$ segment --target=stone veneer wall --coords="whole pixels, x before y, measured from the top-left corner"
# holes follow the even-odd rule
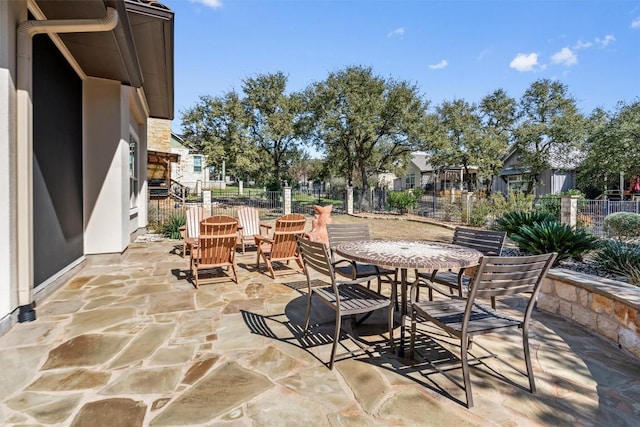
[[[640,358],[640,318],[637,314],[640,310],[640,288],[621,282],[578,273],[564,269],[551,269],[542,286],[538,299],[537,308],[544,311],[550,312],[571,320]]]
[[[171,153],[171,120],[148,118],[147,125],[147,144],[148,150],[156,151],[166,153]]]

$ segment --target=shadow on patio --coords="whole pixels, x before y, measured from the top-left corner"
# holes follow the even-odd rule
[[[334,324],[315,326],[307,337],[302,332],[306,302],[304,276],[294,275],[273,280],[263,271],[254,270],[255,252],[239,255],[239,284],[228,282],[201,286],[197,291],[185,276],[189,260],[173,253],[174,242],[133,243],[118,265],[90,265],[38,307],[37,321],[16,325],[0,339],[0,364],[3,368],[3,380],[0,384],[0,419],[3,425],[43,424],[108,426],[167,425],[415,425],[637,425],[640,421],[640,362],[567,321],[535,311],[530,336],[538,394],[531,395],[511,369],[493,360],[471,373],[476,404],[470,411],[458,402],[465,394],[442,373],[430,373],[424,364],[400,359],[389,351],[386,339],[386,313],[375,314],[358,328],[362,339],[373,347],[372,352],[340,359],[332,371],[326,368]],[[431,358],[457,359],[456,351],[448,352],[445,338],[427,329],[418,344],[421,352]],[[518,334],[512,340],[479,339],[479,343],[495,350],[516,366],[523,366]],[[314,305],[313,324],[331,322],[333,317]],[[459,368],[446,373],[459,381]],[[354,349],[349,340],[342,341],[347,349]]]

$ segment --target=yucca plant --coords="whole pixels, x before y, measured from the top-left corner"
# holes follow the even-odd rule
[[[170,215],[166,221],[162,225],[162,232],[163,236],[173,239],[181,239],[180,228],[186,224],[186,219],[184,214],[176,214],[174,215]]]
[[[560,261],[570,258],[581,260],[584,254],[589,251],[595,249],[598,238],[582,230],[575,230],[567,225],[560,224],[554,221],[549,221],[528,225],[522,225],[517,232],[509,236],[518,246],[520,250],[532,254],[541,254],[553,252],[559,253],[554,265],[558,265]]]
[[[631,244],[615,240],[605,240],[600,245],[599,249],[594,256],[594,261],[603,269],[612,273],[626,276],[630,283],[640,287],[640,245]]]
[[[511,211],[509,212],[505,212],[501,217],[497,218],[493,226],[494,230],[507,232],[507,235],[511,236],[513,234],[518,233],[520,227],[524,225],[531,226],[535,223],[555,222],[555,218],[547,212],[537,211]]]

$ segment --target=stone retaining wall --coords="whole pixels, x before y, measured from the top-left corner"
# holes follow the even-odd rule
[[[548,274],[543,284],[539,295],[537,307],[541,310],[553,313],[571,320],[640,358],[640,317],[638,313],[640,309],[640,288],[625,283],[578,273],[574,271],[563,269],[551,269]]]

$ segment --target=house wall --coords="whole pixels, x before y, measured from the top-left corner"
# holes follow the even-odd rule
[[[149,118],[147,123],[148,129],[148,149],[154,151],[169,153],[171,152],[171,121],[163,119]]]
[[[63,269],[83,257],[82,148],[82,83],[80,78],[58,50],[47,35],[40,35],[33,38],[33,208],[34,286],[38,286]]]
[[[187,148],[182,149],[172,148],[171,152],[181,155],[179,163],[171,163],[171,177],[175,180],[194,189],[199,180],[202,185],[207,186],[209,179],[208,167],[205,156],[200,154],[190,154]],[[201,172],[194,172],[194,156],[201,156],[202,160],[202,167]]]
[[[0,1],[0,228],[5,235],[0,241],[0,335],[11,325],[10,315],[17,304],[16,253],[17,237],[14,225],[16,220],[15,164],[16,134],[16,29],[18,23],[25,19],[27,14],[26,3]]]
[[[409,188],[406,183],[407,177],[413,174],[415,179],[415,183],[413,188],[417,188],[421,187],[422,173],[420,169],[411,161],[408,166],[405,174],[401,177],[394,180],[393,187],[394,190],[403,190]]]
[[[83,84],[84,114],[83,122],[84,126],[83,153],[85,244],[85,254],[122,253],[129,243],[129,172],[128,168],[129,144],[129,125],[128,90],[118,82],[87,77]]]

